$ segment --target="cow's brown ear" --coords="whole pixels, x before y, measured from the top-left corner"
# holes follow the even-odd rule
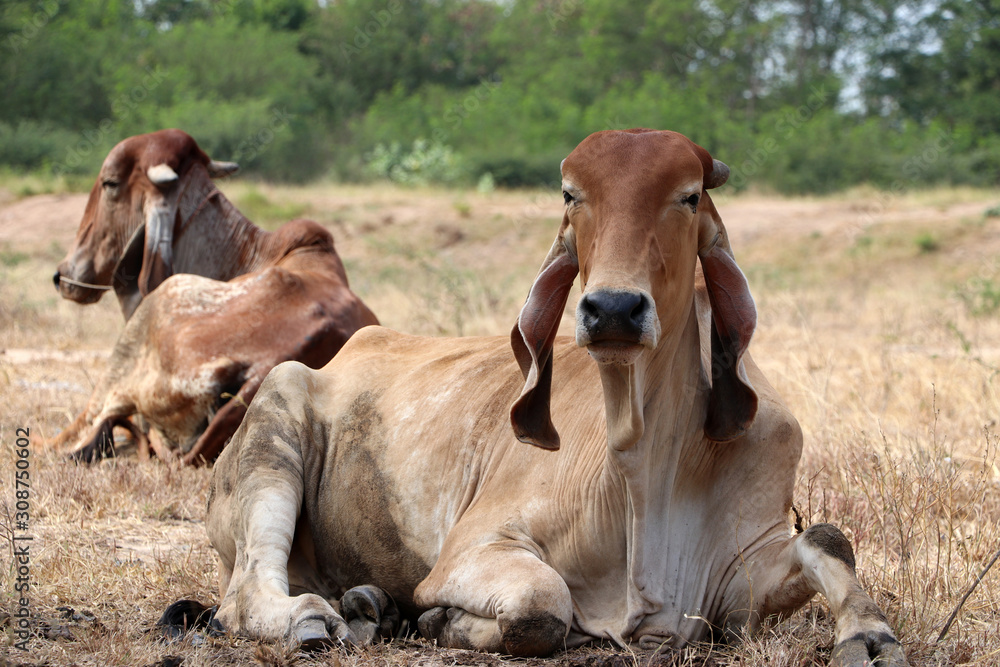
[[[517,440],[554,451],[559,448],[559,436],[551,421],[550,406],[552,371],[552,347],[571,287],[579,271],[576,259],[567,252],[564,235],[568,226],[568,216],[564,216],[562,226],[532,286],[525,304],[511,333],[511,346],[525,379],[525,384],[521,394],[511,407],[511,423]]]
[[[160,202],[152,205],[147,216],[143,257],[138,283],[140,292],[144,297],[148,294],[173,273],[172,261],[173,231],[175,220],[175,209],[166,202]]]
[[[706,226],[714,231],[708,243],[699,253],[712,310],[711,337],[711,354],[712,386],[705,428],[706,436],[712,441],[727,442],[742,436],[752,424],[758,410],[758,398],[746,374],[742,358],[747,349],[756,326],[756,308],[745,277],[732,256],[725,230],[707,194],[702,203]]]
[[[114,270],[112,284],[127,322],[141,301],[143,296],[139,287],[139,279],[142,269],[145,252],[145,237],[146,225],[139,225],[128,242]]]
[[[176,185],[180,178],[171,166],[164,162],[147,168],[146,174],[152,184],[159,188],[162,198],[155,201],[146,200],[146,224],[144,249],[142,265],[138,280],[139,290],[144,297],[148,294],[173,273],[172,261],[173,235],[176,213],[176,206],[172,203],[176,197]]]

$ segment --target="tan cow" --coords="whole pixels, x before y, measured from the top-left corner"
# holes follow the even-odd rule
[[[85,303],[98,300],[103,292],[94,288],[114,283],[128,321],[111,355],[108,371],[96,386],[85,411],[52,442],[57,447],[70,445],[75,458],[89,461],[113,453],[112,432],[116,425],[131,430],[144,454],[151,447],[161,458],[181,454],[187,464],[213,460],[239,425],[247,407],[271,367],[292,359],[315,368],[325,365],[356,330],[379,321],[352,291],[330,233],[314,221],[294,220],[271,234],[254,226],[216,188],[209,175],[235,171],[235,164],[211,162],[190,136],[176,129],[128,138],[112,150],[91,193],[74,248],[56,272],[56,284],[64,296]],[[178,271],[197,271],[203,275],[173,274]],[[142,417],[143,429],[135,425],[134,416]]]
[[[788,519],[802,438],[799,426],[746,351],[755,323],[755,308],[707,189],[723,184],[729,168],[676,132],[602,131],[584,140],[561,167],[567,213],[508,342],[503,338],[424,339],[373,327],[360,332],[319,372],[291,362],[273,369],[215,469],[206,524],[219,558],[221,600],[215,619],[226,629],[256,637],[312,643],[372,636],[390,606],[366,589],[339,595],[362,583],[379,587],[439,645],[538,656],[600,638],[645,649],[677,648],[695,640],[734,636],[791,613],[820,591],[836,616],[834,663],[858,667],[877,659],[896,667],[907,661],[883,613],[858,584],[852,547],[836,527],[820,523],[795,536]],[[579,271],[583,292],[577,311],[576,341],[555,337],[570,287]]]

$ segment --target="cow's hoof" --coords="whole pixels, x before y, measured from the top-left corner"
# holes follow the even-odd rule
[[[300,620],[292,630],[292,636],[303,651],[313,651],[335,646],[335,641],[328,630],[326,621],[321,615]]]
[[[77,464],[85,464],[89,465],[97,462],[106,457],[101,454],[103,454],[94,444],[89,444],[81,448],[70,453],[67,457],[68,460]]]
[[[501,615],[498,619],[504,650],[511,655],[521,657],[547,657],[563,646],[568,629],[567,624],[552,614],[542,612],[532,616],[510,619]]]
[[[391,639],[399,628],[400,622],[400,614],[392,598],[381,589],[374,586],[367,585],[353,588],[347,591],[340,602],[341,614],[359,642],[363,644],[369,644],[382,639]]]
[[[338,619],[331,619],[324,616],[316,615],[300,619],[291,629],[290,636],[304,651],[312,651],[336,647],[352,647],[360,643],[345,622]]]
[[[194,630],[202,630],[211,636],[218,636],[223,634],[222,626],[214,617],[217,607],[208,607],[194,600],[181,600],[170,605],[161,616],[156,625],[165,639],[170,640],[180,639],[188,632]]]
[[[835,646],[830,663],[830,667],[907,667],[908,663],[904,651],[896,638],[890,634],[883,632],[863,632],[841,642]]]
[[[105,458],[114,458],[116,454],[114,443],[114,419],[108,419],[101,423],[89,441],[69,454],[69,459],[77,463],[93,464]]]
[[[329,603],[321,597],[314,594],[304,594],[292,598],[294,602],[291,611],[291,622],[288,630],[287,637],[301,645],[304,650],[314,650],[332,646],[353,646],[360,643],[342,617],[335,613]]]
[[[423,613],[418,619],[418,629],[422,637],[431,640],[437,640],[441,636],[448,621],[448,610],[444,607],[434,607]]]

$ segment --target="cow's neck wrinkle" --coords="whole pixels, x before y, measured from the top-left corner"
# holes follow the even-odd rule
[[[189,267],[177,267],[177,272],[196,273],[215,279],[227,281],[243,274],[257,270],[271,261],[267,251],[267,241],[271,234],[259,228],[239,211],[233,203],[209,181],[196,188],[189,188],[179,205],[180,221],[184,228],[177,240],[178,245],[186,244],[185,252],[175,252],[176,256],[188,258],[185,262]]]
[[[624,621],[623,636],[627,637],[647,615],[658,613],[663,605],[666,574],[663,570],[663,553],[666,530],[661,526],[671,490],[677,482],[677,474],[686,443],[700,442],[707,382],[702,366],[698,325],[693,301],[689,316],[673,335],[667,334],[653,353],[641,360],[627,373],[623,369],[601,368],[601,375],[604,386],[608,425],[608,470],[618,481],[613,485],[624,492],[627,579],[626,596],[627,615]],[[613,424],[631,426],[637,410],[636,401],[639,406],[639,428],[631,427],[638,436],[629,447],[620,434],[612,435]],[[608,399],[609,390],[635,399],[630,401]]]

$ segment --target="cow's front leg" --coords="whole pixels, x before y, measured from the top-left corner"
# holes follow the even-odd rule
[[[304,492],[304,463],[301,449],[311,444],[306,434],[312,431],[293,403],[307,399],[294,392],[281,392],[286,376],[297,370],[278,368],[268,379],[248,411],[243,424],[217,462],[213,477],[206,523],[210,539],[218,553],[223,597],[215,618],[225,630],[265,640],[298,642],[307,648],[339,642],[355,644],[357,640],[346,622],[324,597],[330,592],[317,587],[321,583],[303,553],[302,540],[295,541]]]
[[[293,484],[274,479],[280,471],[269,471],[255,470],[238,489],[234,501],[235,557],[231,563],[219,563],[223,570],[231,572],[216,617],[226,631],[272,641],[294,641],[307,648],[339,642],[355,643],[355,638],[345,621],[322,596],[309,592],[291,596],[289,592],[289,561],[301,499],[301,483]],[[210,525],[220,523],[219,516],[209,516]],[[213,504],[209,511],[218,511],[218,505]],[[226,560],[220,548],[220,560]],[[213,543],[219,546],[213,535]]]
[[[440,646],[504,653],[517,656],[546,656],[565,646],[572,619],[571,595],[565,581],[521,542],[502,542],[469,548],[456,555],[442,557],[414,593],[417,606],[432,608],[419,618],[421,635],[436,640]]]
[[[754,555],[749,562],[750,576],[745,594],[751,598],[756,612],[754,621],[771,616],[787,617],[818,592],[825,596],[835,618],[835,645],[830,665],[838,667],[904,667],[908,664],[903,650],[880,608],[862,588],[856,576],[853,550],[847,538],[835,527],[829,524],[816,524],[787,542],[769,547]],[[729,621],[730,629],[746,620],[746,614],[734,613]]]

